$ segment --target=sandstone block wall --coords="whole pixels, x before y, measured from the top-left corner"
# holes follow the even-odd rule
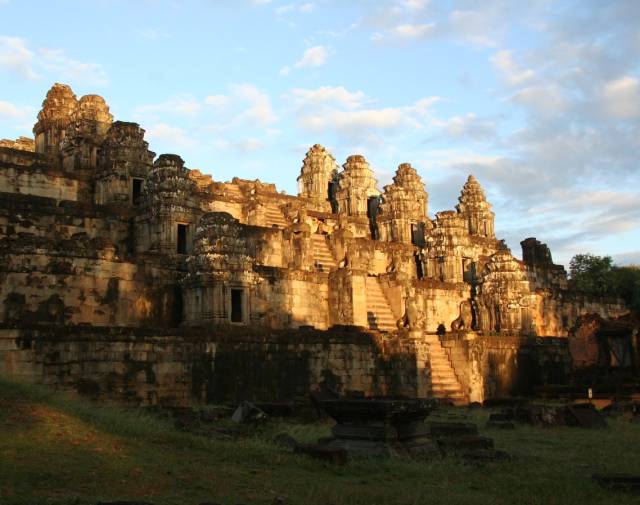
[[[376,335],[345,331],[320,332],[309,330],[300,332],[280,331],[264,332],[258,329],[251,332],[235,326],[223,331],[194,334],[139,332],[135,335],[122,330],[101,331],[94,328],[70,328],[55,331],[5,329],[0,331],[0,374],[29,382],[42,383],[73,390],[83,394],[138,405],[190,405],[200,402],[236,402],[244,400],[274,401],[304,397],[312,390],[329,390],[341,393],[351,390],[362,391],[369,395],[402,395],[415,396],[418,390],[428,391],[428,371],[424,365],[418,374],[413,345],[409,342],[386,343]]]

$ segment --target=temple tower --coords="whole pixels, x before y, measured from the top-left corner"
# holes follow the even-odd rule
[[[76,96],[68,85],[56,83],[48,92],[45,99],[42,104],[42,108],[38,115],[38,120],[34,126],[33,130],[35,138],[35,152],[44,154],[53,159],[57,159],[60,153],[61,143],[66,136],[72,121],[72,115],[76,108],[77,104]]]
[[[339,212],[350,216],[361,217],[367,217],[369,214],[369,205],[370,199],[379,197],[380,193],[377,187],[377,182],[368,163],[362,155],[353,155],[348,157],[346,163],[343,164],[343,172],[339,173],[338,186],[336,192],[336,198]]]
[[[300,175],[297,180],[299,187],[299,196],[305,198],[309,199],[322,210],[329,212],[331,208],[330,202],[333,198],[334,186],[336,182],[338,170],[338,166],[334,158],[329,151],[319,144],[315,144],[307,152],[302,166]]]
[[[494,226],[494,220],[495,214],[491,211],[491,206],[487,201],[483,189],[473,175],[469,175],[468,179],[463,188],[456,208],[459,214],[465,218],[468,228],[469,234],[488,238],[495,239]]]
[[[96,189],[95,198],[97,204],[118,203],[130,204],[136,206],[141,203],[142,188],[152,166],[155,153],[148,150],[148,144],[144,139],[144,130],[136,123],[116,121],[109,129],[99,151],[98,160],[98,169],[96,173]]]
[[[195,224],[202,214],[197,184],[189,175],[180,156],[173,154],[161,154],[155,162],[149,172],[143,188],[142,199],[142,215],[136,218],[136,248],[137,252],[152,251],[170,255],[180,254],[185,255],[191,253]]]
[[[63,167],[68,171],[75,171],[85,169],[93,170],[97,167],[98,159],[98,150],[106,135],[113,121],[113,117],[110,113],[108,105],[103,98],[97,95],[85,95],[80,99],[71,115],[71,121],[61,144]]]
[[[418,245],[422,245],[424,241],[424,231],[428,223],[427,212],[428,197],[421,179],[414,168],[408,163],[404,163],[399,166],[393,179],[393,183],[384,187],[384,199],[378,219],[381,240],[388,241],[394,241]]]

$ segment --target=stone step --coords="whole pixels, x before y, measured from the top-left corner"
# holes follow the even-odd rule
[[[337,263],[323,235],[314,234],[312,237],[314,260],[316,264],[320,264],[323,268],[336,268]]]
[[[451,370],[451,366],[449,363],[442,361],[437,361],[431,360],[431,369],[441,371],[447,371]]]
[[[433,396],[439,399],[451,400],[455,405],[460,405],[466,403],[466,397],[459,381],[455,373],[448,354],[442,346],[438,335],[424,335],[424,342],[427,343],[430,358],[431,376],[431,380]]]
[[[283,227],[283,228],[287,226],[287,222],[281,210],[277,208],[267,206],[265,209],[265,220],[268,225],[275,225],[279,227]]]
[[[367,319],[370,328],[376,328],[385,331],[393,331],[397,329],[395,317],[390,308],[387,300],[377,278],[375,277],[366,277],[367,315]]]

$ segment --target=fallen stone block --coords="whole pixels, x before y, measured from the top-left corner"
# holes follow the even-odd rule
[[[231,418],[233,422],[240,424],[244,423],[262,421],[267,419],[267,414],[251,402],[242,402],[237,408],[233,414]]]

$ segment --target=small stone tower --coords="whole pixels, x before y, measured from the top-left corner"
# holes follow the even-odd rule
[[[309,199],[322,210],[329,212],[331,209],[330,202],[333,196],[334,186],[336,182],[338,170],[338,166],[334,158],[329,151],[319,144],[315,144],[307,152],[303,163],[300,175],[297,180],[299,187],[299,196],[305,198]]]
[[[136,123],[116,121],[109,129],[99,151],[98,160],[98,169],[96,173],[96,189],[95,196],[97,204],[118,203],[130,204],[136,206],[141,203],[142,188],[152,166],[155,153],[148,150],[148,144],[144,139],[144,130]]]
[[[173,154],[161,154],[150,169],[144,185],[142,196],[143,214],[136,219],[136,252],[152,251],[170,255],[191,253],[195,224],[201,215],[197,184],[190,176],[180,156]]]
[[[343,166],[344,171],[339,174],[338,185],[336,192],[336,198],[339,212],[349,216],[362,217],[367,217],[369,214],[369,206],[370,199],[379,197],[380,192],[377,188],[377,182],[368,163],[362,155],[353,155],[348,157]]]
[[[71,122],[61,146],[63,166],[66,171],[75,171],[85,169],[93,170],[97,167],[99,146],[103,141],[113,121],[113,117],[110,113],[108,105],[103,98],[97,95],[86,95],[81,98],[71,116]]]
[[[378,219],[381,241],[394,241],[418,245],[421,245],[424,240],[424,230],[427,225],[427,207],[428,197],[421,179],[414,168],[408,163],[404,163],[399,166],[393,179],[393,183],[384,187],[384,199]]]
[[[459,214],[465,218],[469,233],[472,235],[495,239],[494,226],[494,220],[495,214],[491,211],[491,206],[487,201],[483,189],[473,175],[469,175],[468,179],[463,188],[456,208]]]
[[[48,92],[45,99],[42,104],[42,108],[38,115],[38,120],[33,129],[35,140],[35,152],[47,155],[51,159],[57,160],[60,154],[61,143],[65,138],[72,122],[72,115],[76,108],[77,104],[76,96],[68,85],[56,83]]]

